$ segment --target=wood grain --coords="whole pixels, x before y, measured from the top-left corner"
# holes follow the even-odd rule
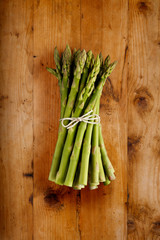
[[[125,50],[127,46],[127,21],[126,23],[128,6],[126,1],[116,2],[118,1],[85,1],[81,0],[81,15],[82,19],[81,24],[81,47],[87,49],[92,49],[95,55],[101,51],[105,58],[109,53],[111,57],[111,61],[118,60],[118,65],[111,76],[111,81],[105,85],[101,100],[101,108],[100,112],[103,134],[107,150],[110,158],[116,171],[116,180],[106,187],[102,185],[96,190],[92,191],[88,189],[81,190],[80,228],[81,230],[81,239],[126,239],[127,231],[126,227],[127,217],[127,208],[125,204],[127,201],[127,183],[125,180],[127,176],[126,166],[127,164],[127,150],[126,146],[127,140],[127,117],[126,113],[127,107],[127,88],[126,61]],[[117,17],[111,18],[116,15],[117,13]],[[119,26],[118,22],[122,22]]]
[[[39,240],[79,240],[100,240],[107,239],[116,240],[127,239],[132,240],[151,239],[156,240],[160,239],[160,177],[160,127],[159,123],[160,115],[160,21],[160,1],[145,0],[141,1],[135,0],[107,0],[44,0],[25,1],[19,0],[0,1],[0,70],[1,74],[0,89],[0,136],[0,174],[1,178],[0,187],[0,240],[26,240],[30,239]],[[56,45],[61,53],[68,42],[71,47],[91,49],[95,55],[101,51],[104,57],[109,53],[112,61],[118,60],[118,64],[110,79],[105,86],[103,93],[100,112],[104,138],[109,157],[113,164],[116,171],[116,180],[106,187],[102,185],[96,190],[91,191],[87,188],[80,191],[76,191],[66,187],[62,187],[48,181],[48,177],[57,137],[60,112],[60,99],[58,83],[56,79],[45,70],[46,66],[54,68],[53,50]],[[127,232],[127,212],[128,214],[128,235]],[[127,160],[127,146],[128,148],[128,163]],[[128,194],[127,191],[127,177],[128,179]]]
[[[128,239],[160,239],[160,174],[159,176],[160,168],[160,121],[159,123],[160,115],[160,44],[159,26],[160,22],[160,1],[145,1],[141,2],[133,0],[135,1],[129,1],[129,58],[128,81],[128,155],[128,180],[129,202],[128,225]]]
[[[73,239],[80,239],[79,235],[77,219],[77,192],[66,187],[61,187],[48,181],[48,177],[55,146],[58,134],[58,129],[60,114],[60,99],[58,83],[54,77],[46,71],[46,66],[53,67],[53,49],[56,45],[60,51],[64,50],[67,43],[74,47],[80,47],[80,0],[72,1],[73,0],[62,1],[57,1],[38,1],[40,2],[35,1],[34,38],[34,55],[36,56],[34,60],[34,147],[34,228],[34,239],[64,239],[68,240]]]
[[[33,45],[33,33],[32,29],[33,19],[33,8],[32,1],[0,1],[0,13],[1,43],[0,47],[1,51],[0,60],[1,65],[0,70],[1,74],[0,89],[0,118],[1,116],[0,133],[1,137],[0,144],[1,155],[0,162],[0,174],[1,178],[0,185],[0,204],[1,226],[0,239],[16,239],[32,239],[32,231],[33,227],[32,214],[33,182],[33,99],[32,95],[33,85],[33,59],[32,55]]]

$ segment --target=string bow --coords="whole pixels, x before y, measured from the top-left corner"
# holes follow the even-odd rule
[[[100,122],[100,116],[96,114],[90,114],[94,111],[92,110],[87,113],[79,117],[62,118],[60,119],[62,126],[68,129],[72,128],[73,127],[80,122],[83,122],[93,124],[99,124]],[[69,123],[65,125],[64,122],[66,120],[70,121]]]

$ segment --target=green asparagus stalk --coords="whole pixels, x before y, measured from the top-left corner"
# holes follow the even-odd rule
[[[79,183],[80,169],[80,167],[81,163],[79,163],[77,169],[75,178],[73,184],[73,188],[76,190],[80,190],[85,187],[84,185]]]
[[[93,184],[91,181],[91,160],[89,163],[89,172],[88,177],[89,189],[92,190],[97,189],[99,184]]]
[[[99,184],[93,184],[89,182],[89,186],[90,190],[94,190],[97,189]]]
[[[70,72],[71,66],[71,51],[69,46],[67,44],[65,51],[63,52],[62,61],[62,72],[63,76],[61,86],[61,118],[63,117],[67,101],[69,85]]]
[[[72,54],[74,54],[73,57],[73,71],[74,71],[76,67],[77,59],[79,56],[81,52],[81,50],[79,49]]]
[[[100,64],[102,68],[103,65],[103,57],[101,51],[99,55],[100,59]]]
[[[95,59],[93,54],[92,57],[90,67],[90,69],[91,71],[94,65]]]
[[[106,175],[106,181],[103,183],[105,186],[110,184],[111,182]]]
[[[60,89],[60,95],[62,95],[61,92],[61,84],[62,80],[61,69],[61,61],[57,47],[55,47],[54,52],[54,58],[56,65],[56,69],[48,68],[47,66],[46,68],[48,71],[49,72],[55,76],[56,76],[57,80],[58,78],[58,82]]]
[[[56,180],[55,182],[61,185],[63,184],[67,173],[69,158],[71,153],[75,135],[78,126],[77,125],[70,129],[69,130],[67,136],[62,154],[60,166],[56,176]],[[78,100],[76,108],[72,115],[72,117],[79,117],[81,114],[83,110],[85,103],[90,96],[92,92],[94,87],[94,83],[99,72],[100,68],[100,62],[99,57],[98,55],[94,65],[94,66],[88,77],[87,81],[88,83],[87,84],[82,91]]]
[[[104,62],[104,66],[103,64],[104,68],[108,68],[108,67],[110,63],[110,56],[109,55],[105,58]]]
[[[87,78],[89,79],[88,77],[89,69],[92,57],[92,55],[93,55],[91,50],[87,52],[87,56],[85,66],[83,71],[82,78],[80,83],[79,92],[77,97],[77,101],[78,100],[82,91],[85,86]]]
[[[73,50],[73,60],[75,57],[75,53],[76,55],[77,50],[75,47]]]
[[[54,58],[56,66],[56,70],[58,79],[58,81],[60,88],[60,94],[61,92],[61,84],[62,80],[61,71],[61,61],[59,53],[57,47],[55,47],[54,52]]]
[[[111,179],[113,180],[115,179],[114,170],[112,165],[108,157],[107,152],[105,148],[104,142],[103,139],[101,125],[99,127],[99,133],[100,149],[101,155],[102,157],[103,165],[105,169],[107,175],[106,178],[106,184],[108,185]],[[108,67],[110,63],[110,56],[108,55],[105,60],[103,66],[103,71],[108,68]],[[108,178],[109,176],[109,180]]]
[[[83,143],[82,151],[81,164],[80,171],[79,184],[87,185],[88,177],[89,160],[90,156],[91,146],[91,141],[93,126],[93,124],[88,124],[87,127],[85,134],[85,135]],[[96,108],[94,108],[93,114],[95,114],[96,110]]]
[[[99,170],[99,181],[101,182],[105,182],[106,180],[105,174],[102,162],[101,154],[100,149],[100,147],[98,147],[98,156]]]
[[[95,184],[95,185],[99,184],[99,160],[98,162],[99,156],[98,150],[99,146],[99,128],[97,124],[93,126],[92,144],[91,153],[91,183]],[[99,101],[97,101],[96,106],[96,112],[97,114],[98,110]]]
[[[102,62],[100,71],[99,76],[100,78],[105,70],[106,72],[106,70],[108,67],[110,63],[110,56],[109,55],[105,58],[104,63]]]
[[[102,158],[103,164],[106,174],[109,179],[109,180],[113,180],[115,179],[114,170],[114,169],[108,157],[108,156],[104,143],[101,129],[101,125],[99,128],[99,133],[100,149]]]
[[[74,71],[74,75],[72,84],[71,91],[70,91],[67,103],[64,114],[64,117],[70,117],[73,109],[76,98],[77,92],[78,92],[79,84],[82,72],[83,72],[84,65],[86,60],[86,53],[84,49],[83,51],[78,54],[76,61],[76,66]],[[60,126],[59,131],[58,138],[55,150],[49,175],[49,180],[51,181],[55,181],[57,172],[59,167],[61,156],[65,140],[67,132],[67,129]]]
[[[99,125],[95,125],[93,128],[92,145],[92,150],[94,149],[94,154],[92,151],[91,155],[91,171],[90,188],[91,186],[95,186],[100,182],[105,182],[105,175],[102,163],[101,155],[100,151],[99,142]],[[99,107],[100,101],[97,101],[96,107],[97,109],[96,114],[99,115]]]
[[[71,85],[72,85],[73,78],[75,67],[77,60],[77,52],[81,53],[80,52],[82,51],[76,49],[75,47],[73,50],[73,52],[71,61],[71,65],[70,78],[69,85],[69,89],[71,89]]]
[[[80,171],[79,184],[87,185],[88,177],[89,162],[91,147],[91,138],[92,136],[93,124],[87,124],[87,128],[85,134],[83,142],[82,150],[81,165]],[[96,112],[96,107],[94,107],[93,114],[97,113]]]
[[[78,161],[81,147],[84,134],[86,129],[87,123],[83,122],[81,122],[78,128],[78,129],[74,145],[72,153],[70,158],[70,162],[66,178],[64,184],[64,185],[68,186],[72,186],[75,173],[77,166]],[[103,87],[108,76],[110,75],[117,63],[118,62],[113,62],[115,63],[110,64],[106,72],[104,72],[92,96],[91,95],[91,99],[85,111],[85,115],[87,113],[94,108],[95,105],[97,100],[98,100],[101,95]]]
[[[100,182],[104,182],[106,180],[105,176],[105,172],[104,171],[102,162],[100,149],[99,144],[99,125],[98,125],[94,127],[97,127],[98,137],[98,157],[99,171],[99,180]],[[97,115],[99,115],[100,102],[100,98],[97,104]]]

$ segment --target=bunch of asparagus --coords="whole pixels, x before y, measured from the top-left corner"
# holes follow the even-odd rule
[[[110,184],[111,180],[115,180],[114,169],[108,157],[105,147],[100,124],[95,124],[94,120],[90,120],[93,122],[89,123],[82,121],[69,129],[63,127],[60,120],[58,138],[49,175],[49,180],[61,185],[65,185],[73,188],[79,190],[85,187],[89,183],[90,189],[96,189],[101,181],[106,185]],[[61,108],[60,117],[61,119],[70,117],[75,119],[93,110],[93,114],[99,114],[100,99],[103,87],[108,77],[115,67],[117,62],[110,63],[110,58],[108,55],[103,62],[103,60],[101,52],[95,59],[91,50],[87,52],[84,50],[78,50],[74,49],[72,54],[69,46],[67,45],[61,57],[56,47],[54,50],[54,58],[57,69],[47,68],[50,73],[57,77],[60,89],[61,103]],[[66,126],[69,122],[69,120],[65,120]]]

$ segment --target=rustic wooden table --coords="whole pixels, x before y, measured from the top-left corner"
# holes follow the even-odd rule
[[[1,35],[0,46],[1,50],[0,63],[1,79],[0,108],[1,126],[0,124],[1,143],[0,174],[1,178],[0,185],[1,232],[0,239],[5,240],[59,240],[63,239],[70,240],[97,240],[110,239],[123,240],[128,238],[129,240],[160,239],[160,120],[160,0],[145,0],[141,1],[133,0],[105,0],[0,0],[0,27]],[[91,191],[87,188],[81,191],[76,191],[66,187],[61,187],[48,181],[48,176],[57,137],[60,111],[60,100],[58,84],[55,78],[45,70],[46,66],[54,66],[53,55],[53,49],[56,45],[61,52],[68,42],[71,47],[92,49],[95,55],[101,51],[104,56],[110,54],[112,60],[118,60],[118,64],[111,78],[110,86],[106,85],[102,96],[100,113],[102,121],[103,133],[108,154],[116,170],[116,181],[106,187],[101,185],[97,190]]]

